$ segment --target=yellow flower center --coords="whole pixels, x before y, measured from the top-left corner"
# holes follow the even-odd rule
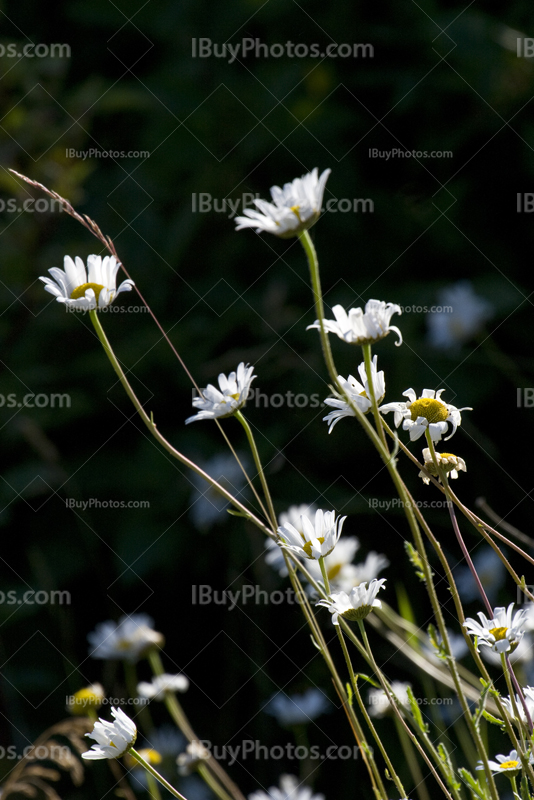
[[[444,421],[448,418],[449,413],[445,405],[441,402],[435,399],[427,398],[420,398],[409,405],[412,421],[416,421],[417,417],[424,417],[430,423],[435,423]]]
[[[327,575],[329,579],[329,581],[333,581],[337,576],[341,570],[342,566],[342,563],[338,563],[327,569]]]
[[[452,458],[456,459],[457,458],[454,454],[450,453],[440,453],[442,454],[437,454],[443,459],[447,459]]]
[[[298,205],[296,206],[291,207],[291,211],[295,214],[299,221],[299,222],[303,222],[302,221],[299,214],[300,205],[299,207]]]
[[[237,401],[239,401],[240,397],[240,393],[234,393],[229,396]]]
[[[510,760],[504,762],[500,765],[502,770],[503,769],[518,769],[519,767],[519,761]]]
[[[97,304],[98,304],[99,296],[100,292],[105,286],[94,283],[86,283],[79,286],[73,291],[71,295],[71,299],[79,299],[85,297],[85,292],[89,289],[93,289],[95,296]]]
[[[496,641],[500,641],[505,639],[508,629],[507,627],[496,628],[490,629],[489,633],[494,637]]]
[[[306,554],[308,558],[312,559],[315,557],[312,555],[312,551],[311,549],[312,545],[310,541],[308,541],[303,545],[303,549]],[[317,540],[321,544],[325,543],[324,542],[324,537],[318,537]]]

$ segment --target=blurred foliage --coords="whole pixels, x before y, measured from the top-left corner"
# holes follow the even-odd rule
[[[71,58],[0,58],[1,340],[1,395],[68,393],[70,408],[0,408],[2,461],[0,522],[4,539],[1,591],[67,590],[71,605],[0,605],[1,691],[0,741],[24,746],[62,716],[66,695],[102,676],[101,663],[87,658],[86,634],[100,621],[136,611],[150,612],[167,638],[166,666],[186,673],[193,684],[183,703],[203,738],[233,745],[246,736],[268,746],[291,740],[261,708],[278,686],[292,692],[317,683],[339,705],[325,669],[312,647],[297,607],[192,606],[192,584],[208,584],[220,591],[255,583],[272,590],[286,585],[264,565],[262,537],[240,520],[228,516],[201,535],[189,517],[194,488],[191,478],[149,439],[120,388],[86,318],[65,312],[44,291],[38,277],[70,256],[101,252],[87,231],[60,212],[6,211],[8,201],[41,197],[6,171],[13,167],[64,195],[112,237],[121,258],[201,386],[244,361],[254,364],[261,393],[329,394],[316,333],[304,330],[314,319],[306,262],[297,242],[234,232],[230,213],[193,213],[194,194],[238,201],[244,193],[260,194],[315,167],[333,169],[324,198],[372,199],[374,213],[326,213],[314,229],[327,304],[360,305],[372,296],[406,306],[433,306],[442,287],[465,277],[496,309],[484,332],[454,352],[430,348],[425,313],[406,313],[399,321],[406,343],[397,349],[391,336],[376,349],[387,379],[387,401],[397,400],[406,388],[446,388],[445,401],[472,407],[451,446],[469,465],[457,490],[469,506],[481,494],[510,522],[528,532],[532,514],[528,443],[534,435],[534,410],[517,407],[517,389],[534,385],[530,215],[516,212],[516,194],[534,190],[534,62],[516,55],[516,39],[532,30],[532,5],[524,0],[486,2],[484,9],[455,2],[324,4],[236,0],[231,4],[162,0],[145,3],[67,0],[46,4],[0,2],[0,44],[69,42]],[[278,512],[303,501],[349,514],[343,533],[360,537],[363,555],[374,548],[389,555],[388,600],[395,607],[395,582],[405,580],[421,626],[431,621],[423,588],[414,577],[402,545],[408,530],[400,509],[380,514],[367,500],[394,496],[379,462],[357,427],[344,420],[328,437],[321,408],[254,408],[249,408]],[[214,425],[183,426],[191,408],[191,385],[148,314],[103,314],[107,334],[161,430],[184,452],[205,462],[226,448]],[[371,43],[375,56],[351,58],[192,58],[192,38],[237,44],[246,36],[267,43]],[[279,772],[298,770],[296,762],[257,762],[231,772],[245,792],[275,783]],[[333,800],[344,781],[364,778],[362,762],[337,761],[315,773],[316,787]],[[340,711],[310,725],[310,741],[322,745],[352,743]],[[402,656],[376,638],[378,653],[389,676],[419,682]],[[369,149],[452,150],[453,159],[370,158]],[[66,500],[148,500],[150,509],[68,509]],[[454,564],[460,560],[445,511],[427,515]],[[67,150],[149,151],[149,158],[70,158]],[[354,373],[361,357],[337,340],[331,343],[341,374]],[[113,697],[125,689],[118,665],[106,666],[106,688]],[[408,483],[419,500],[436,499],[404,463]],[[245,449],[243,434],[233,419],[222,423],[237,448]],[[133,292],[116,303],[125,308],[141,305]],[[509,581],[500,599],[504,604],[516,598]],[[451,601],[441,581],[437,588],[447,610]],[[469,547],[477,551],[476,533],[466,529]]]

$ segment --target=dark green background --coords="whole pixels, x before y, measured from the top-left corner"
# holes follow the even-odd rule
[[[327,304],[362,305],[370,296],[407,306],[436,304],[439,288],[465,277],[496,309],[480,338],[449,354],[428,347],[425,313],[408,313],[398,320],[406,341],[397,349],[391,336],[376,348],[392,402],[407,388],[446,388],[445,401],[472,408],[448,448],[467,460],[458,490],[469,505],[481,494],[516,527],[530,532],[534,409],[517,407],[517,389],[533,386],[532,216],[515,211],[517,193],[534,191],[534,63],[515,54],[515,38],[534,32],[531,2],[318,3],[242,0],[231,2],[60,2],[40,4],[25,1],[0,3],[0,42],[70,43],[70,59],[0,58],[0,197],[39,197],[6,172],[13,167],[64,195],[111,236],[122,260],[201,386],[244,361],[254,364],[262,393],[329,394],[316,333],[304,330],[314,319],[304,255],[297,243],[235,230],[227,213],[192,213],[192,193],[205,192],[220,200],[268,190],[316,167],[333,169],[324,198],[371,198],[374,213],[325,214],[314,229]],[[0,743],[24,745],[62,716],[66,695],[102,675],[102,663],[87,658],[86,634],[101,620],[139,611],[150,613],[167,638],[165,666],[186,672],[193,684],[183,702],[200,735],[220,745],[258,738],[266,746],[292,740],[260,709],[277,687],[300,691],[314,682],[336,699],[326,671],[312,647],[297,607],[192,606],[192,583],[235,590],[249,583],[272,589],[286,587],[263,563],[261,536],[231,516],[202,535],[190,523],[191,478],[147,437],[115,379],[87,318],[65,314],[37,280],[64,257],[102,252],[88,232],[64,214],[1,213],[1,393],[69,393],[70,409],[0,409],[2,468],[0,491],[3,546],[0,589],[70,590],[73,602],[69,607],[0,605]],[[407,526],[400,512],[380,514],[369,508],[368,498],[392,499],[392,488],[358,426],[345,420],[328,436],[321,408],[253,408],[249,408],[278,512],[295,503],[313,502],[349,515],[343,533],[360,537],[362,555],[374,548],[391,559],[385,598],[395,607],[395,584],[404,579],[422,627],[431,621],[425,594],[403,554]],[[212,423],[183,424],[191,409],[191,385],[147,314],[102,314],[107,334],[161,431],[182,451],[204,461],[224,451],[224,444]],[[249,36],[265,43],[371,43],[374,58],[193,59],[191,39],[202,37],[234,44]],[[334,800],[357,781],[359,797],[371,797],[362,763],[332,763],[315,773],[315,788]],[[298,772],[298,763],[258,761],[230,770],[245,792],[274,784],[282,771]],[[310,725],[310,740],[323,746],[352,743],[341,711]],[[67,510],[67,499],[149,500],[150,510]],[[453,159],[371,159],[368,148],[453,151]],[[66,149],[149,150],[148,159],[68,159]],[[402,657],[376,641],[387,675],[419,683]],[[455,564],[459,558],[445,511],[428,515]],[[332,346],[341,374],[356,371],[361,355],[335,339]],[[401,468],[418,499],[438,499],[403,462]],[[244,435],[233,419],[222,423],[238,448],[245,450]],[[108,694],[124,691],[121,671],[106,674]],[[438,589],[453,627],[449,596],[443,582]],[[117,306],[139,305],[134,293],[119,297]],[[505,604],[516,598],[510,581],[499,598]],[[477,548],[476,534],[466,530],[468,545]],[[326,612],[320,613],[326,629],[333,638]]]

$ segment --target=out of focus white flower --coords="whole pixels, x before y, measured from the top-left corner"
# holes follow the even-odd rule
[[[135,614],[130,616],[123,616],[118,623],[108,621],[98,624],[96,630],[87,635],[91,646],[89,653],[93,658],[106,659],[123,659],[133,663],[146,655],[151,648],[161,648],[165,642],[162,634],[154,630],[152,618],[144,614]]]
[[[267,792],[260,790],[249,794],[248,800],[324,800],[324,795],[320,794],[313,794],[312,790],[308,787],[302,786],[296,777],[288,774],[282,774],[279,783],[280,788],[276,787],[270,787]]]
[[[273,203],[260,199],[253,200],[258,210],[246,208],[243,213],[247,216],[236,217],[236,231],[245,228],[255,228],[257,233],[264,231],[274,234],[281,238],[290,238],[309,228],[316,222],[320,215],[325,185],[331,171],[327,169],[318,177],[318,168],[314,168],[311,172],[284,185],[283,189],[277,186],[270,187]]]
[[[275,694],[264,709],[269,714],[275,717],[280,725],[288,727],[294,725],[300,725],[308,723],[327,711],[331,708],[331,704],[322,692],[315,688],[311,688],[302,694],[287,695],[282,692]]]
[[[527,687],[522,690],[531,720],[534,719],[534,687]],[[502,697],[501,701],[507,710],[511,717],[517,719],[514,709],[511,697],[506,698]],[[516,707],[518,711],[520,720],[526,722],[526,717],[522,702],[516,693],[515,698]]]
[[[472,338],[481,330],[483,326],[494,314],[494,308],[488,301],[475,293],[471,283],[466,280],[462,280],[441,290],[438,294],[438,306],[450,308],[451,311],[434,312],[428,315],[429,343],[436,348],[445,349],[455,349]]]
[[[103,686],[99,683],[95,683],[79,690],[73,695],[68,698],[67,709],[71,714],[88,716],[88,709],[94,709],[99,708],[103,701],[105,695]]]
[[[190,515],[196,528],[203,532],[213,525],[225,522],[228,518],[227,514],[221,513],[230,505],[226,499],[199,475],[192,473],[191,480],[195,488],[191,498]],[[233,455],[229,454],[216,455],[207,462],[201,465],[205,472],[219,483],[228,491],[241,500],[246,480],[242,470]],[[245,470],[250,466],[247,458],[238,453],[239,459]]]
[[[152,682],[140,682],[137,686],[137,692],[140,697],[160,701],[164,700],[167,692],[185,692],[189,687],[189,681],[185,675],[179,674],[175,675],[165,674],[152,677]]]
[[[368,711],[371,717],[379,718],[384,716],[389,713],[393,713],[392,707],[387,695],[383,689],[373,688],[369,691],[368,699],[369,707]],[[407,689],[410,685],[409,683],[397,681],[391,681],[390,688],[392,693],[398,701],[402,708],[408,711],[410,704]]]
[[[203,761],[209,760],[211,756],[210,752],[204,746],[200,741],[193,741],[187,745],[185,752],[180,754],[177,759],[178,771],[180,775],[184,776],[189,775],[196,770],[199,764]]]

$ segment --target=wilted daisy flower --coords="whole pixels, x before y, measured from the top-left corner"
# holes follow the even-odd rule
[[[279,783],[280,788],[276,787],[270,787],[267,792],[261,791],[257,791],[248,795],[248,800],[324,800],[324,795],[320,794],[313,794],[312,790],[308,787],[302,786],[296,777],[288,774],[282,774]]]
[[[435,452],[436,458],[438,464],[451,479],[457,479],[459,471],[466,471],[466,465],[463,459],[450,453],[441,453]],[[428,472],[435,477],[439,475],[435,467],[431,452],[429,448],[423,448],[424,467]],[[417,476],[422,478],[424,483],[428,485],[431,481],[422,470]]]
[[[366,373],[365,364],[364,361],[359,365],[358,370],[362,383],[351,375],[345,380],[342,376],[338,376],[338,380],[345,394],[360,411],[365,414],[369,412],[372,404],[370,388]],[[335,409],[322,419],[329,423],[329,434],[339,419],[348,416],[355,417],[355,411],[343,396],[332,398],[327,398],[324,402]],[[385,394],[385,380],[383,371],[377,372],[377,356],[375,355],[371,364],[372,381],[376,402],[380,403],[383,399]]]
[[[312,522],[307,516],[301,515],[302,533],[288,522],[278,528],[278,533],[282,540],[280,545],[302,557],[309,559],[317,559],[331,553],[338,541],[346,517],[336,519],[334,511],[325,511],[318,509]]]
[[[93,731],[85,735],[97,742],[90,750],[82,754],[82,758],[90,760],[118,758],[125,754],[135,743],[137,735],[137,730],[133,721],[119,708],[112,708],[111,713],[115,720],[111,723],[101,719],[95,723]]]
[[[470,617],[462,624],[467,628],[469,633],[478,637],[478,645],[484,645],[491,648],[491,650],[499,654],[515,650],[524,634],[522,627],[525,617],[525,612],[521,609],[517,610],[512,618],[514,603],[510,603],[508,608],[500,607],[494,609],[494,615],[493,619],[488,619],[483,612],[478,612],[480,623]]]
[[[99,683],[95,683],[77,691],[76,693],[68,698],[67,709],[72,715],[81,715],[86,716],[88,712],[88,708],[96,709],[101,705],[105,695],[103,686]]]
[[[406,402],[394,402],[381,406],[379,410],[384,414],[394,410],[394,421],[397,428],[403,420],[403,429],[409,431],[411,441],[418,439],[428,428],[433,442],[439,442],[443,434],[447,433],[449,421],[453,428],[451,435],[445,438],[450,439],[461,422],[461,411],[473,409],[467,407],[459,409],[452,405],[446,404],[440,400],[440,396],[446,390],[442,389],[438,391],[424,389],[422,396],[418,399],[413,389],[408,389],[402,394],[410,399]]]
[[[38,278],[45,284],[45,290],[54,295],[58,302],[65,304],[69,308],[85,310],[101,309],[107,307],[119,293],[131,290],[135,283],[131,279],[125,280],[116,290],[116,277],[120,265],[114,256],[101,257],[96,255],[89,255],[87,259],[87,270],[81,258],[76,257],[74,262],[70,256],[64,256],[64,270],[54,267],[48,271],[55,280],[45,277]]]
[[[147,614],[135,614],[129,617],[123,615],[118,624],[111,621],[99,623],[94,631],[87,636],[91,646],[89,653],[93,658],[108,659],[123,659],[132,663],[147,654],[150,649],[156,647],[161,648],[164,643],[164,636],[153,629],[153,621]]]
[[[252,382],[256,376],[253,375],[254,367],[246,365],[242,362],[238,365],[237,372],[232,372],[227,376],[222,372],[218,377],[220,391],[210,383],[202,392],[203,397],[195,397],[192,402],[194,407],[200,409],[198,413],[186,419],[186,424],[195,421],[207,419],[224,418],[230,416],[245,405]]]
[[[389,699],[386,693],[383,689],[375,688],[371,688],[368,696],[369,710],[369,716],[377,718],[382,717],[389,713],[393,713],[393,709]],[[407,689],[411,684],[399,681],[392,681],[390,685],[391,692],[398,701],[401,707],[408,711],[410,704]]]
[[[488,764],[493,774],[506,773],[513,775],[516,775],[522,768],[520,759],[516,750],[514,748],[507,756],[503,755],[496,755],[496,761],[488,760]],[[475,769],[480,770],[486,769],[480,761]]]
[[[164,700],[167,692],[185,692],[189,687],[189,681],[185,675],[179,674],[175,675],[165,674],[152,677],[152,682],[140,682],[137,686],[137,692],[140,697],[159,701]]]
[[[291,524],[299,533],[303,534],[301,518],[303,516],[307,517],[313,523],[317,509],[314,504],[310,505],[300,504],[302,505],[293,505],[279,515],[279,523],[281,527],[287,523]],[[267,539],[264,544],[267,551],[265,558],[265,562],[275,570],[283,577],[287,577],[288,573],[283,554],[277,542],[272,539]]]
[[[202,743],[198,741],[193,741],[187,745],[185,752],[180,754],[176,760],[179,774],[183,776],[189,775],[196,770],[198,766],[202,761],[210,760],[211,754]]]
[[[274,234],[282,238],[290,238],[309,228],[316,222],[320,215],[325,185],[331,171],[327,169],[318,178],[318,171],[316,167],[311,172],[284,185],[283,189],[277,186],[270,187],[273,203],[255,198],[254,203],[259,210],[247,209],[243,212],[246,216],[236,217],[236,231],[245,228],[255,228],[257,233],[264,231]]]
[[[302,694],[294,694],[289,696],[282,692],[274,694],[264,710],[276,718],[280,725],[288,727],[294,725],[300,725],[308,723],[327,711],[331,709],[331,704],[320,689],[311,688]]]
[[[493,306],[486,300],[475,293],[470,282],[463,280],[444,288],[438,295],[438,304],[451,310],[429,314],[427,318],[430,344],[436,348],[445,349],[457,348],[469,340],[478,333],[486,321],[492,317],[494,312]]]
[[[322,599],[315,605],[320,605],[326,607],[332,615],[332,621],[334,625],[339,625],[338,617],[341,616],[346,619],[352,621],[360,620],[366,617],[371,613],[372,609],[381,607],[381,601],[375,598],[378,592],[386,582],[386,579],[375,579],[370,582],[368,589],[367,584],[363,583],[353,588],[350,593],[340,592],[330,594],[329,600]]]
[[[353,308],[347,313],[341,305],[337,305],[331,308],[336,320],[324,320],[324,327],[327,332],[334,333],[345,342],[358,345],[371,344],[385,337],[390,331],[394,331],[399,337],[397,345],[402,344],[402,334],[397,327],[390,325],[391,317],[396,313],[401,314],[402,310],[399,305],[376,300],[369,300],[366,304],[364,312],[361,308]],[[320,323],[317,319],[312,325],[308,326],[307,330],[314,328],[320,329]]]

